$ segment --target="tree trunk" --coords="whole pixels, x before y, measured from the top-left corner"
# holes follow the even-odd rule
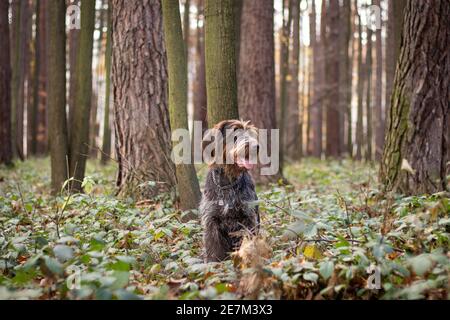
[[[237,98],[236,55],[236,50],[235,46],[236,38],[235,29],[234,0],[205,0],[205,18],[206,16],[205,32],[206,80],[207,90],[208,112],[208,125],[213,126],[223,120],[235,119],[239,118]]]
[[[284,157],[286,150],[286,135],[287,118],[288,114],[287,110],[289,103],[288,88],[289,84],[288,80],[289,72],[289,54],[292,19],[292,12],[293,0],[283,0],[283,24],[280,36],[280,65],[279,63],[280,71],[280,82],[279,86],[280,90],[280,100],[279,104],[280,114],[279,124],[280,132],[280,166],[283,167],[284,161]],[[288,12],[288,16],[287,20],[284,19],[284,15],[286,3],[289,5],[287,6]]]
[[[36,39],[36,70],[37,68],[36,88],[35,92],[37,95],[35,99],[35,104],[37,104],[37,121],[36,153],[40,155],[46,154],[48,150],[48,142],[47,109],[47,32],[46,24],[47,18],[47,0],[38,0],[38,19],[36,23],[37,33],[39,35]]]
[[[203,23],[204,22],[203,13],[203,0],[199,0],[198,4],[197,39],[196,51],[197,55],[196,64],[196,69],[194,87],[194,95],[193,99],[194,109],[193,120],[202,122],[203,131],[208,128],[207,119],[207,101],[206,86],[205,63],[205,52],[204,29],[204,24],[200,24],[198,20],[203,19]]]
[[[253,124],[259,128],[268,130],[275,129],[276,125],[275,104],[276,106],[275,85],[274,42],[274,25],[273,18],[274,14],[273,1],[268,0],[260,3],[255,1],[248,0],[244,0],[242,11],[242,20],[240,53],[239,90],[239,109],[242,120],[251,120]],[[258,170],[254,170],[252,174],[257,183],[276,182],[282,175],[264,176],[259,175]]]
[[[102,164],[106,164],[109,160],[111,155],[111,142],[110,111],[111,89],[111,67],[112,45],[112,33],[111,0],[108,0],[107,23],[106,43],[105,56],[105,68],[106,72],[105,79],[106,82],[105,87],[105,100],[104,123],[102,149],[101,160]]]
[[[9,4],[9,0],[0,0],[0,34],[2,38],[3,47],[0,51],[0,164],[10,165],[12,162],[11,117],[11,76],[10,53],[10,42],[8,10]]]
[[[117,184],[119,188],[119,194],[123,196],[132,196],[136,199],[149,199],[162,193],[172,191],[176,183],[175,168],[171,159],[171,138],[168,107],[167,102],[167,73],[165,49],[163,37],[163,25],[160,1],[134,1],[112,0],[113,49],[112,74],[114,99],[116,142],[116,151],[119,166]]]
[[[339,42],[340,42],[339,32],[340,28],[339,5],[339,1],[330,1],[328,11],[329,13],[327,19],[328,28],[327,45],[325,52],[327,54],[326,58],[327,72],[326,78],[327,88],[327,97],[326,102],[327,108],[326,123],[327,127],[326,134],[327,135],[326,152],[327,157],[332,158],[340,158],[341,145],[342,141],[340,125],[341,125],[341,116],[339,100],[340,96],[339,85],[339,77],[340,69],[339,62],[340,58],[339,54],[340,50]]]
[[[69,81],[70,79],[69,86],[69,105],[68,120],[69,124],[72,123],[73,114],[76,107],[76,95],[77,97],[76,90],[77,83],[76,76],[76,66],[79,49],[80,43],[80,29],[72,29],[68,31],[68,38],[69,45],[68,43],[69,51]],[[69,127],[69,134],[71,130]]]
[[[80,45],[77,58],[76,69],[76,101],[70,125],[70,143],[69,147],[70,161],[69,172],[75,179],[72,185],[73,191],[81,191],[81,184],[84,178],[87,157],[89,149],[89,128],[92,99],[92,66],[93,44],[93,34],[95,26],[95,0],[82,0],[81,5],[81,18]]]
[[[300,0],[293,0],[292,8],[293,40],[291,54],[292,54],[289,65],[290,67],[290,71],[289,96],[287,110],[286,133],[285,137],[286,145],[285,152],[287,157],[293,160],[300,160],[302,153],[301,126],[299,96],[299,72],[300,50]]]
[[[381,179],[384,184],[386,191],[394,191],[409,194],[435,193],[447,189],[446,168],[448,158],[447,143],[450,103],[450,57],[448,43],[450,36],[450,3],[446,0],[418,0],[408,2],[405,11],[404,33],[399,61],[395,79],[394,89],[388,119],[386,141],[381,170]],[[406,170],[406,160],[410,167]]]
[[[51,172],[52,192],[55,194],[59,192],[64,182],[68,179],[67,164],[68,147],[67,140],[66,109],[66,60],[65,45],[66,41],[65,24],[65,2],[58,0],[48,0],[47,11],[47,55],[47,60],[52,62],[48,64],[48,113],[49,119],[48,123],[49,139],[51,158]]]
[[[376,32],[376,72],[375,95],[374,109],[375,115],[375,158],[377,161],[381,160],[384,144],[384,127],[383,104],[382,94],[383,86],[383,44],[382,31],[380,27]],[[373,4],[377,6],[381,6],[381,0],[373,0]]]
[[[162,8],[164,24],[165,41],[167,52],[167,57],[169,81],[169,101],[170,123],[172,131],[180,129],[188,130],[187,101],[187,80],[188,76],[187,71],[187,64],[185,52],[185,44],[183,40],[178,0],[164,0],[162,3]],[[180,200],[180,210],[196,209],[198,207],[201,195],[198,181],[194,165],[192,164],[176,164],[177,189]]]
[[[385,60],[386,60],[386,93],[385,91],[386,109],[384,114],[387,118],[389,112],[392,95],[397,64],[400,52],[401,43],[401,39],[403,31],[404,11],[406,6],[407,0],[388,0],[388,11],[387,32]],[[383,132],[386,130],[383,127]]]
[[[363,145],[364,139],[363,114],[363,103],[364,85],[365,71],[363,63],[363,53],[362,30],[362,23],[360,14],[358,12],[357,0],[355,0],[355,5],[358,24],[358,73],[357,96],[357,114],[356,137],[356,141],[357,147],[355,159],[359,161],[362,160]]]
[[[373,52],[372,47],[372,37],[373,33],[369,25],[367,28],[367,35],[366,60],[366,71],[365,75],[366,81],[366,131],[366,150],[365,159],[369,162],[373,160],[373,132],[372,109],[372,74],[373,60],[372,56]]]

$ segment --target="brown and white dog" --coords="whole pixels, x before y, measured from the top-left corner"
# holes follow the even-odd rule
[[[254,167],[256,158],[259,148],[257,138],[257,128],[247,122],[236,120],[226,120],[216,125],[208,137],[204,139],[203,146],[205,150],[205,143],[211,138],[211,134],[215,135],[215,145],[221,147],[222,152],[217,152],[217,148],[211,153],[211,157],[208,162],[209,166],[205,187],[199,208],[204,232],[204,238],[205,258],[207,262],[217,262],[226,259],[230,253],[238,249],[245,233],[257,234],[259,230],[260,218],[256,203],[257,199],[254,182],[248,171]]]

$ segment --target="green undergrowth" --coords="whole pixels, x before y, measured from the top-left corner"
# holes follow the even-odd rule
[[[49,159],[37,159],[17,164],[14,169],[0,168],[0,299],[234,299],[247,297],[238,286],[244,270],[231,260],[218,264],[204,264],[201,255],[201,229],[198,219],[185,223],[184,214],[175,210],[170,202],[147,201],[136,203],[129,199],[117,199],[114,195],[115,166],[111,164],[105,167],[90,161],[84,185],[86,194],[52,198],[49,194]],[[264,260],[261,289],[257,298],[268,299],[449,299],[449,260],[450,202],[445,194],[412,197],[382,196],[378,189],[376,167],[350,161],[336,162],[308,160],[285,167],[285,174],[292,186],[273,186],[259,190],[263,236],[272,249],[271,258]],[[199,176],[204,177],[206,169],[201,167]]]

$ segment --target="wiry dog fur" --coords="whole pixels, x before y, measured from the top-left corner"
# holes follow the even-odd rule
[[[257,197],[254,183],[246,168],[242,168],[236,164],[226,164],[220,165],[213,161],[210,165],[210,169],[207,176],[205,187],[199,209],[201,216],[202,224],[204,231],[204,238],[205,260],[208,262],[216,262],[221,261],[227,258],[231,252],[239,249],[244,234],[249,232],[253,234],[257,233],[259,229],[260,219],[257,205],[256,204]],[[256,128],[252,126],[247,122],[243,122],[234,120],[220,122],[215,128],[221,131],[225,136],[225,131],[231,129],[238,129],[244,132],[248,130],[256,132]]]

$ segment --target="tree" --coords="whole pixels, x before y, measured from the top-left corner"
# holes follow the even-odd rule
[[[167,63],[163,35],[163,25],[160,1],[134,1],[112,0],[113,49],[112,74],[113,83],[116,139],[116,154],[118,158],[118,177],[117,182],[120,196],[132,196],[137,199],[147,199],[173,190],[176,184],[175,167],[170,158],[171,154],[171,138],[169,116],[167,101]]]
[[[208,125],[213,126],[223,120],[235,119],[239,119],[237,93],[236,60],[236,33],[234,7],[234,0],[205,0],[205,48],[206,78],[208,109]]]
[[[435,193],[447,189],[446,168],[448,159],[447,140],[450,104],[448,97],[450,93],[450,63],[448,47],[448,40],[450,36],[450,2],[443,0],[430,1],[424,0],[408,1],[405,11],[405,16],[402,46],[396,74],[387,125],[386,141],[381,168],[381,180],[384,184],[386,191],[396,191],[407,194]]]
[[[286,143],[284,153],[285,151],[287,157],[293,160],[299,160],[302,155],[302,128],[300,116],[299,83],[300,47],[300,0],[293,0],[292,9],[292,20],[293,28],[291,57],[289,65],[290,67],[290,80],[288,89],[289,95],[287,110],[286,132],[285,139]]]
[[[205,53],[204,24],[200,22],[202,18],[204,22],[203,13],[203,0],[198,0],[197,9],[197,20],[196,59],[196,66],[194,86],[194,91],[195,93],[193,99],[194,110],[193,117],[193,121],[198,121],[202,122],[203,131],[207,129],[207,99],[206,86],[205,63]]]
[[[69,155],[70,153],[69,172],[75,178],[71,188],[75,191],[80,191],[82,182],[84,178],[86,163],[89,147],[89,129],[90,113],[92,101],[92,66],[93,44],[93,34],[95,26],[95,0],[82,0],[81,5],[81,19],[80,42],[75,71],[76,75],[76,106],[73,110],[73,115],[70,120]]]
[[[288,89],[289,65],[289,54],[290,40],[292,21],[292,12],[293,0],[282,0],[283,7],[282,11],[283,17],[282,21],[283,21],[282,27],[280,31],[280,58],[279,69],[280,67],[279,76],[279,107],[280,115],[279,119],[280,137],[280,165],[283,166],[284,162],[284,157],[286,149],[286,138],[287,110],[289,103]],[[285,14],[286,8],[288,11],[288,16],[285,20]]]
[[[363,145],[364,139],[363,108],[363,100],[364,84],[365,70],[363,60],[362,22],[360,14],[358,12],[358,5],[357,0],[355,0],[355,4],[358,26],[358,72],[357,95],[357,115],[356,136],[356,140],[357,148],[355,158],[357,160],[362,160]]]
[[[251,120],[253,124],[259,128],[270,130],[276,128],[276,120],[275,109],[276,105],[275,88],[274,38],[274,23],[273,19],[274,12],[273,1],[258,2],[249,0],[243,0],[242,16],[239,73],[239,110],[241,117],[245,120]],[[261,176],[254,170],[253,175],[257,182],[272,182],[277,181],[281,176],[279,175],[267,176]]]
[[[384,142],[384,123],[382,89],[383,91],[383,44],[382,29],[378,28],[376,31],[376,71],[375,94],[374,108],[375,116],[375,157],[377,161],[381,160],[383,150]],[[373,0],[373,4],[379,7],[381,6],[381,0]]]
[[[365,65],[366,99],[366,150],[365,159],[368,161],[372,161],[373,153],[373,134],[372,111],[372,78],[373,58],[373,54],[372,37],[373,33],[369,25],[367,28],[367,36],[366,59]]]
[[[9,22],[8,15],[9,0],[0,0],[0,34],[3,40],[3,48],[0,52],[0,164],[5,164],[10,165],[12,162],[11,117],[11,75],[10,52]]]
[[[326,112],[326,124],[327,128],[326,133],[326,153],[327,157],[338,158],[340,155],[342,141],[340,128],[341,122],[341,113],[339,101],[340,96],[339,81],[339,76],[340,70],[339,63],[340,57],[338,53],[340,52],[339,47],[340,38],[339,33],[340,28],[339,5],[339,1],[330,1],[327,16],[328,33],[327,40],[327,45],[325,50],[326,56],[326,84],[327,96],[326,103],[327,107]]]
[[[387,28],[386,51],[385,55],[386,65],[386,110],[385,115],[387,115],[389,111],[392,94],[397,63],[399,58],[401,42],[401,38],[403,31],[404,10],[406,6],[407,0],[390,0],[388,3],[388,15]]]
[[[65,23],[65,2],[58,0],[48,0],[47,9],[47,60],[52,62],[48,64],[48,126],[51,162],[51,176],[52,192],[56,193],[60,191],[64,181],[68,179],[67,165],[68,147],[67,139],[66,106],[66,61],[65,46],[66,42]]]
[[[105,101],[104,122],[103,133],[102,150],[101,161],[104,165],[107,163],[111,154],[111,139],[110,116],[111,87],[111,66],[112,44],[112,39],[111,10],[112,12],[111,4],[111,0],[108,0],[107,23],[106,43],[105,56],[105,66],[106,72],[105,79],[106,83],[105,88]]]
[[[188,81],[187,64],[184,46],[178,0],[163,0],[162,5],[166,49],[167,51],[167,57],[169,81],[169,100],[170,122],[172,130],[181,129],[188,130],[187,99]],[[193,164],[176,164],[177,188],[180,200],[180,208],[183,210],[194,209],[198,207],[200,200],[201,194],[195,168]]]

